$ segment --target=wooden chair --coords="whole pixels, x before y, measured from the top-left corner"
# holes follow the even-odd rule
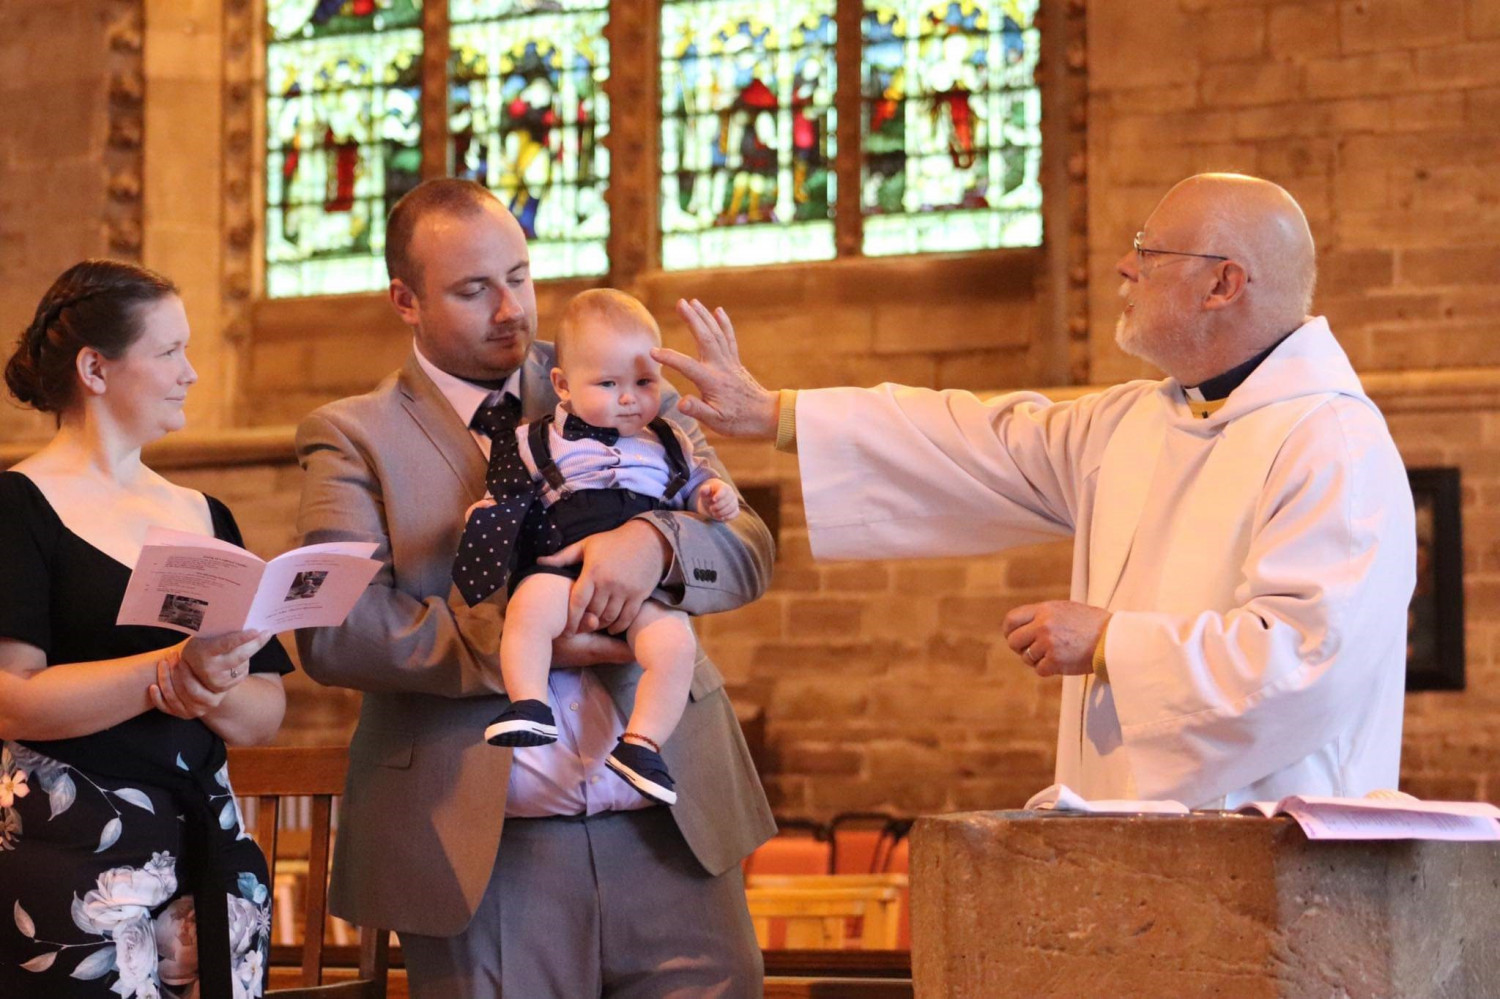
[[[891,872],[893,853],[906,839],[914,820],[877,812],[849,812],[836,815],[828,825],[832,849],[830,861],[830,874],[882,873]]]
[[[301,894],[304,935],[301,951],[300,985],[296,988],[273,990],[266,995],[278,999],[385,999],[389,966],[389,932],[366,927],[360,930],[358,979],[323,985],[323,974],[333,797],[343,794],[347,762],[347,748],[341,747],[274,747],[230,748],[229,753],[230,776],[236,795],[257,800],[256,819],[252,834],[267,857],[273,886],[277,871],[278,820],[283,798],[311,797],[311,813],[304,889]]]
[[[747,901],[759,944],[764,950],[774,945],[804,949],[842,949],[854,943],[861,949],[896,949],[898,941],[902,895],[909,882],[905,874],[836,875],[751,875],[746,882]],[[851,935],[851,926],[858,930],[857,939]]]
[[[759,874],[825,874],[830,872],[831,844],[826,827],[810,820],[777,818],[778,834],[751,853],[742,864],[742,870],[747,877]]]

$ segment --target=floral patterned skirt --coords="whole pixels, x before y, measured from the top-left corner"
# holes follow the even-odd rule
[[[183,823],[168,791],[147,785],[97,777],[7,740],[0,749],[0,997],[50,999],[121,997],[140,999],[199,997],[196,924],[190,886],[178,883],[177,860],[181,855]],[[263,995],[269,946],[270,904],[265,858],[245,831],[224,768],[216,774],[211,803],[217,817],[221,866],[227,872],[234,999]]]

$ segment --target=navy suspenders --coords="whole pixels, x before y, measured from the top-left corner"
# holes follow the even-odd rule
[[[561,498],[571,494],[573,490],[569,487],[551,455],[549,430],[554,420],[552,413],[530,423],[528,431],[528,445],[539,475],[544,479],[549,488]],[[679,439],[666,418],[658,417],[648,424],[664,448],[669,469],[671,473],[662,500],[671,501],[690,479],[691,472]]]

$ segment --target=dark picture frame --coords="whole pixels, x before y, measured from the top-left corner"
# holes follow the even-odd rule
[[[1465,686],[1465,633],[1460,473],[1457,467],[1428,467],[1407,469],[1416,511],[1417,541],[1417,581],[1409,611],[1408,624],[1406,691],[1462,690]]]

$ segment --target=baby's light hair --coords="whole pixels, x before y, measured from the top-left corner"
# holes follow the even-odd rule
[[[593,321],[615,333],[640,332],[648,334],[658,346],[662,343],[659,326],[649,310],[636,298],[616,289],[600,288],[582,292],[572,298],[565,307],[559,322],[555,343],[558,366],[562,367],[567,344],[581,336],[588,322]]]

